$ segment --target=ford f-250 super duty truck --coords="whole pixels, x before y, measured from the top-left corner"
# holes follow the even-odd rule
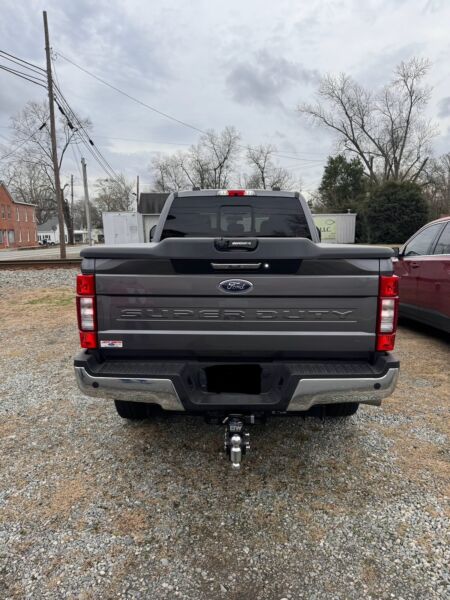
[[[213,421],[226,423],[225,446],[235,467],[249,446],[247,425],[270,415],[281,415],[314,413],[330,417],[354,415],[360,403],[377,405],[395,389],[400,362],[390,353],[394,347],[398,298],[398,278],[393,275],[391,248],[321,243],[306,201],[296,192],[233,190],[207,190],[171,193],[161,214],[152,242],[122,246],[100,246],[82,250],[82,272],[77,281],[78,318],[82,351],[75,359],[75,372],[80,389],[89,396],[113,399],[120,417],[138,420],[159,410],[202,415]]]

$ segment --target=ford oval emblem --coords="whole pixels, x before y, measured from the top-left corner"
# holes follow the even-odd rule
[[[246,293],[252,290],[253,284],[247,280],[239,279],[230,279],[223,281],[219,284],[219,288],[223,291],[229,293]]]

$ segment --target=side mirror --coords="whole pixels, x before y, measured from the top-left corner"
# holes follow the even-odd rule
[[[393,249],[394,253],[394,257],[398,259],[399,259],[400,255],[400,248],[398,247],[394,247]]]

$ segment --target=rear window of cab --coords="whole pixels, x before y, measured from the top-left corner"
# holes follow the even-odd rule
[[[246,196],[232,199],[221,196],[203,196],[201,197],[178,197],[174,199],[165,223],[161,239],[172,237],[299,237],[311,239],[308,224],[300,202],[297,198],[291,197]]]

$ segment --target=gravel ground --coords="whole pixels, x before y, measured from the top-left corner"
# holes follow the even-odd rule
[[[411,325],[402,327],[397,341],[403,372],[396,392],[381,408],[363,407],[354,418],[332,422],[297,418],[275,420],[252,430],[252,450],[240,474],[233,474],[221,451],[222,430],[194,418],[174,417],[130,424],[118,418],[111,403],[84,398],[75,387],[71,361],[78,347],[72,286],[74,271],[0,271],[0,414],[1,483],[0,488],[0,598],[48,598],[107,599],[111,598],[260,599],[421,599],[448,598],[450,581],[449,506],[449,347],[443,337]]]

